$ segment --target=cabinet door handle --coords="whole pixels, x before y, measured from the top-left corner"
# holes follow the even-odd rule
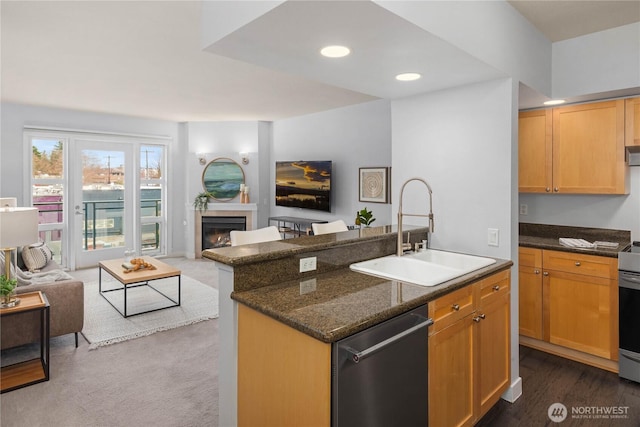
[[[579,267],[580,265],[581,267],[581,263],[578,261],[576,261],[575,264],[575,266]]]
[[[557,187],[555,187],[554,190],[554,192],[559,192],[559,188]]]
[[[459,311],[460,307],[458,304],[453,304],[451,308],[455,311]]]
[[[549,273],[547,272],[543,272],[543,276],[549,276]]]
[[[486,315],[484,314],[480,314],[479,316],[475,316],[473,319],[474,322],[478,323],[482,320],[486,318]]]
[[[536,269],[535,271],[534,269],[534,274],[540,274],[540,270]]]
[[[546,192],[550,192],[550,188],[548,187],[546,187],[545,190]]]
[[[500,286],[498,285],[496,285],[491,288],[495,291],[499,291],[500,290]]]

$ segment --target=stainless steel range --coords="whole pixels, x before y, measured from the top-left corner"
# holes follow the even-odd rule
[[[635,241],[628,249],[618,254],[619,268],[619,377],[640,382],[640,241]]]

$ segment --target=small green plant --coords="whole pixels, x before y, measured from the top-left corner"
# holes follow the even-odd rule
[[[17,279],[9,279],[4,275],[0,275],[0,298],[3,302],[8,303],[10,299],[17,284]]]
[[[206,191],[199,193],[195,198],[193,204],[194,208],[201,211],[202,212],[206,211],[208,204],[209,200],[212,196],[212,194]]]
[[[370,226],[375,220],[375,219],[372,214],[372,211],[368,211],[366,207],[361,210],[357,211],[356,224],[358,223],[366,226]]]

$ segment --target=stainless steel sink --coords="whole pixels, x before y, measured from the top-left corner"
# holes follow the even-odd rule
[[[374,276],[411,283],[424,286],[434,286],[485,267],[495,263],[494,259],[451,252],[429,249],[402,256],[392,255],[356,263],[349,266],[351,270]]]

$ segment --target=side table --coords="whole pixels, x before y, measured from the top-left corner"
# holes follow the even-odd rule
[[[0,309],[0,317],[10,316],[33,311],[40,311],[40,357],[24,361],[0,368],[0,393],[8,392],[13,390],[49,380],[50,344],[50,306],[46,296],[41,291],[19,294],[20,301],[19,305],[9,308],[4,308]]]

